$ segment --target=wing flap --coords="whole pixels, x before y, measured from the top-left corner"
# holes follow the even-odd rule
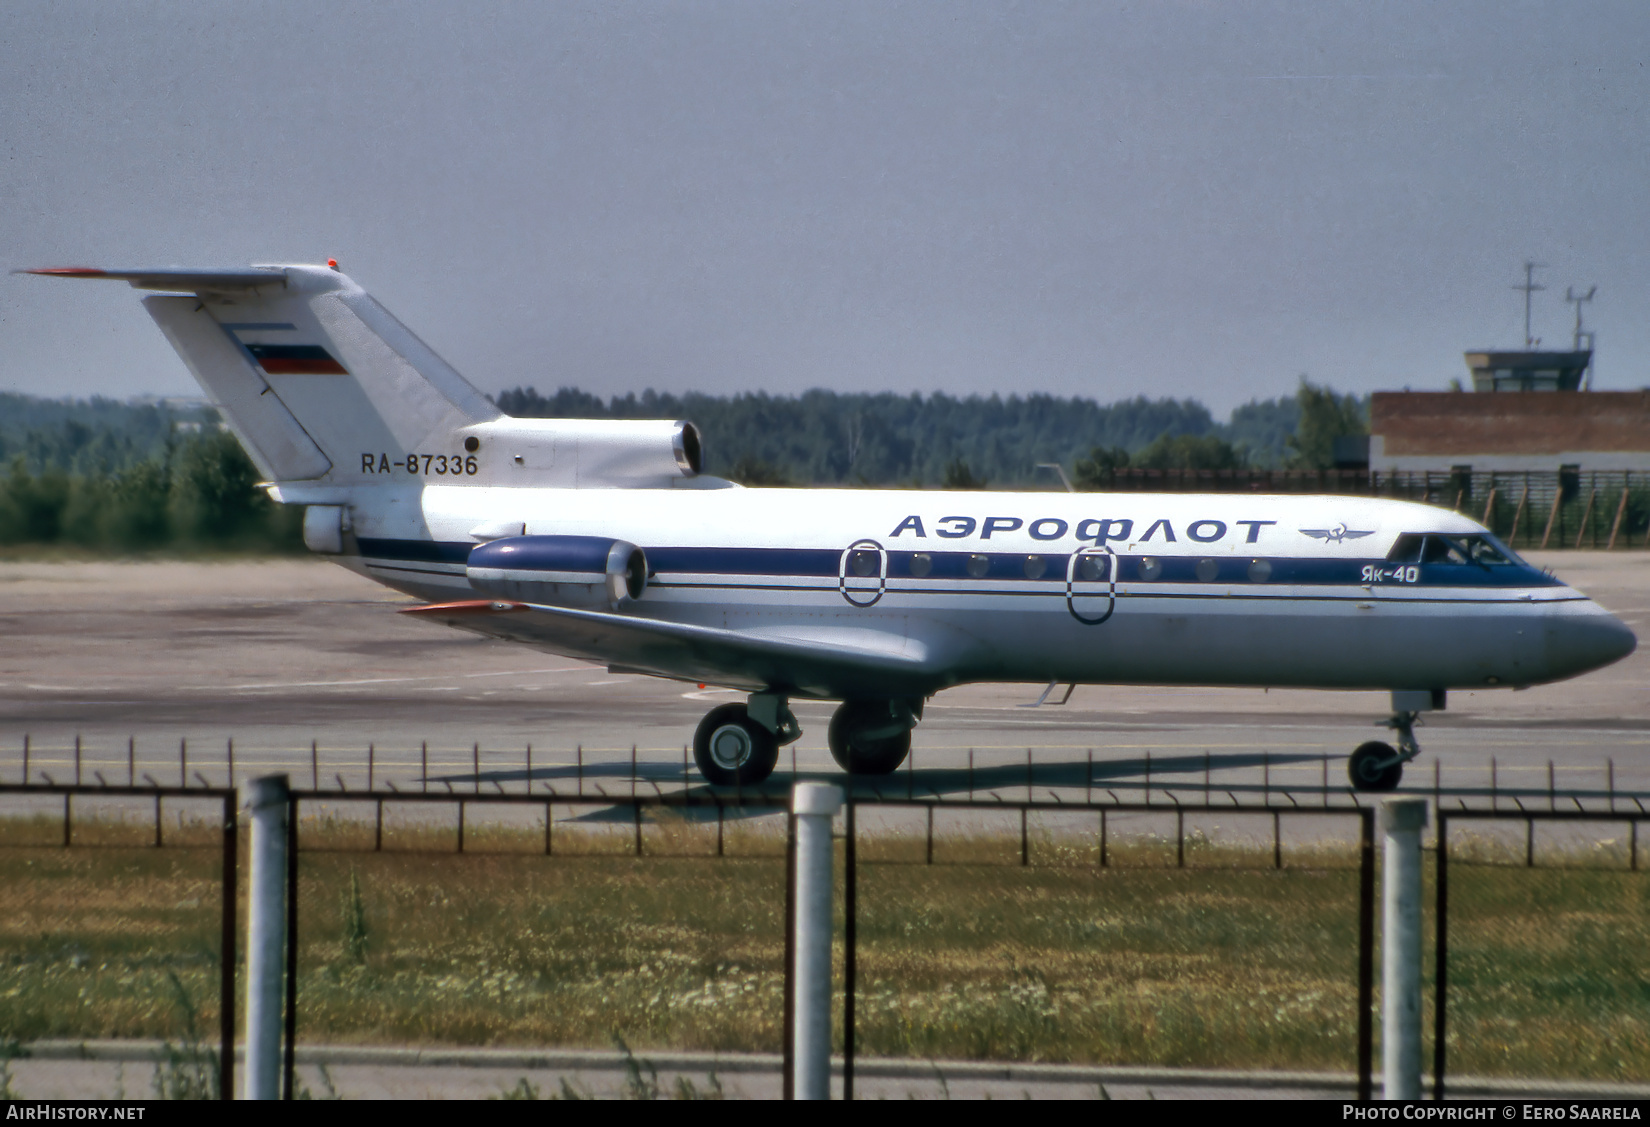
[[[770,630],[737,630],[521,603],[476,600],[414,607],[402,611],[482,634],[518,641],[561,654],[675,679],[830,698],[924,695],[946,684],[937,657],[925,643],[882,631],[859,628],[777,628]]]

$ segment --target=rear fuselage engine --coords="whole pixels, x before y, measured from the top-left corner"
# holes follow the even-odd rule
[[[644,550],[628,542],[601,537],[561,535],[525,535],[495,540],[472,549],[466,562],[467,578],[476,590],[490,596],[526,603],[582,609],[616,609],[642,596],[647,584],[648,566]]]

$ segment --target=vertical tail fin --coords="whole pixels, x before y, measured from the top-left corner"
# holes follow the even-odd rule
[[[143,303],[264,473],[272,481],[322,480],[345,483],[362,477],[365,453],[395,452],[390,457],[447,449],[459,429],[501,417],[503,413],[348,277],[328,267],[286,266],[237,271],[148,270],[144,271],[60,270],[41,273],[125,279],[138,288],[189,292],[194,297],[150,296]]]

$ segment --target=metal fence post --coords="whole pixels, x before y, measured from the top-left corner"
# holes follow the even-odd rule
[[[846,800],[845,815],[844,957],[843,1020],[844,1047],[843,1084],[843,1099],[850,1102],[854,1097],[854,1069],[856,1017],[855,998],[857,987],[857,843],[855,805],[851,792]]]
[[[1364,809],[1359,811],[1360,821],[1359,955],[1358,1020],[1357,1040],[1358,1074],[1357,1098],[1362,1102],[1372,1099],[1373,970],[1374,894],[1375,863],[1374,858],[1374,811]]]
[[[235,976],[237,960],[236,947],[238,858],[238,814],[235,796],[231,793],[223,795],[220,890],[221,898],[219,1072],[219,1099],[226,1100],[234,1099]]]
[[[246,1005],[246,1057],[244,1093],[246,1099],[278,1099],[280,1093],[282,1016],[287,865],[286,860],[290,791],[286,775],[271,775],[251,780],[245,791],[245,804],[251,817],[249,918],[248,925]]]
[[[286,950],[285,1013],[284,1029],[285,1047],[282,1074],[282,1099],[294,1100],[296,1090],[295,1061],[299,925],[298,920],[299,905],[298,892],[299,800],[295,795],[290,797],[288,813],[286,867]]]
[[[1397,798],[1384,800],[1379,811],[1384,840],[1382,961],[1383,989],[1383,1098],[1387,1100],[1414,1100],[1421,1097],[1421,832],[1427,823],[1427,802],[1420,798]]]
[[[794,965],[794,1010],[792,1034],[793,1098],[805,1100],[824,1100],[830,1097],[832,906],[833,895],[831,822],[844,801],[841,789],[821,783],[802,783],[793,789],[793,809],[797,824]]]
[[[782,1053],[782,1085],[781,1100],[794,1100],[795,1086],[794,1040],[791,1034],[794,1020],[797,982],[794,970],[796,948],[797,818],[792,811],[786,815],[787,834],[785,859],[786,873],[784,914],[783,1007],[781,1031]],[[719,821],[719,855],[722,844]],[[719,816],[722,807],[718,802]]]
[[[1435,929],[1435,998],[1433,1064],[1433,1099],[1440,1102],[1444,1099],[1447,1038],[1446,1014],[1448,991],[1448,817],[1442,807],[1437,808],[1438,824],[1436,834]]]

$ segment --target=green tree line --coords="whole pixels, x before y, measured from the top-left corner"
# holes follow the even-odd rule
[[[1367,434],[1367,403],[1351,395],[1342,395],[1303,379],[1297,394],[1288,401],[1293,430],[1282,439],[1283,457],[1259,460],[1242,440],[1235,441],[1220,433],[1161,435],[1145,448],[1133,452],[1121,447],[1096,446],[1075,463],[1074,483],[1081,489],[1106,489],[1120,469],[1240,470],[1249,468],[1328,469],[1335,465],[1334,449],[1337,438]]]
[[[10,466],[19,455],[32,473],[56,468],[74,474],[108,475],[161,455],[177,433],[202,429],[217,422],[217,414],[207,407],[173,407],[155,402],[126,403],[102,397],[86,399],[47,399],[0,391],[0,466]]]
[[[137,553],[174,550],[280,552],[301,551],[301,510],[276,505],[257,487],[258,473],[232,435],[215,427],[168,440],[159,452],[115,470],[74,472],[57,465],[33,471],[22,453],[14,454],[8,471],[0,480],[0,546],[61,546],[107,553]]]
[[[1332,464],[1333,437],[1364,432],[1366,411],[1360,400],[1303,381],[1297,395],[1247,402],[1222,424],[1197,400],[1134,398],[1107,405],[1085,398],[1041,395],[955,398],[947,395],[842,394],[817,390],[793,397],[751,393],[729,396],[648,392],[607,399],[570,387],[545,396],[531,387],[510,389],[496,399],[505,412],[518,417],[628,419],[686,418],[694,421],[705,437],[706,471],[752,484],[940,485],[952,488],[1049,484],[1050,477],[1038,477],[1041,462],[1072,468],[1096,482],[1124,465],[1157,468],[1326,468]]]
[[[496,401],[507,413],[523,417],[692,419],[706,436],[706,470],[750,484],[900,485],[955,488],[1054,485],[1038,463],[1059,463],[1085,488],[1103,488],[1117,468],[1327,467],[1336,435],[1363,432],[1365,411],[1361,401],[1303,381],[1296,395],[1244,404],[1223,424],[1199,401],[1137,397],[1104,406],[1091,399],[1046,396],[968,397],[810,392],[798,396],[663,394],[651,391],[606,399],[572,388],[545,397],[529,387],[505,391]],[[301,551],[301,513],[274,505],[256,485],[258,475],[243,451],[207,408],[175,410],[157,404],[123,404],[108,399],[50,400],[0,392],[0,545],[64,545],[106,553],[188,550]]]

